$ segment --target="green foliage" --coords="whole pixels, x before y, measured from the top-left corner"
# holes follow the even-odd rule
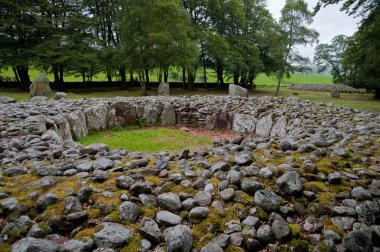
[[[343,64],[343,54],[347,47],[349,41],[349,37],[342,35],[336,35],[332,40],[330,44],[319,44],[316,48],[315,56],[314,57],[314,61],[318,67],[318,71],[322,72],[328,70],[329,70],[333,78],[334,83],[344,84],[346,80],[347,70]]]
[[[276,94],[278,94],[283,78],[296,70],[303,70],[303,67],[308,63],[308,59],[301,56],[295,48],[298,45],[302,45],[313,44],[317,39],[319,35],[318,32],[313,29],[309,28],[309,26],[313,21],[313,14],[308,9],[307,3],[303,0],[287,0],[285,5],[281,12],[282,15],[279,24],[276,41],[278,41],[278,45],[273,50],[273,57],[276,64],[276,76],[278,80],[278,84]]]
[[[352,38],[349,43],[344,55],[344,64],[348,69],[348,83],[353,86],[358,87],[362,87],[372,89],[376,89],[376,97],[380,99],[380,64],[379,60],[380,56],[380,6],[368,15],[370,16],[362,22],[360,29]]]
[[[147,118],[143,116],[138,118],[137,119],[137,124],[139,128],[143,128],[147,126]]]

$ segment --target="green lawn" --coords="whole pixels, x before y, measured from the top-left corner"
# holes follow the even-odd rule
[[[329,75],[305,74],[294,74],[289,78],[285,79],[283,83],[284,85],[291,84],[332,84],[332,77]],[[255,83],[259,85],[274,85],[277,83],[275,78],[273,76],[269,76],[262,74],[255,79]],[[182,82],[182,69],[181,71],[175,68],[172,68],[169,77],[169,82]],[[207,82],[212,83],[216,83],[217,81],[215,70],[207,69]],[[82,82],[82,76],[69,75],[65,75],[64,78],[65,82]],[[10,69],[4,70],[0,70],[0,76],[14,77],[14,72]],[[94,77],[93,81],[107,81],[106,73],[99,73]],[[41,72],[41,71],[34,69],[29,70],[30,79],[32,80],[36,78]],[[158,80],[156,72],[153,69],[150,74],[150,81],[157,82]],[[197,74],[196,82],[202,82],[203,71],[199,70]],[[47,74],[47,76],[51,82],[54,78],[52,74]],[[232,83],[232,79],[227,76],[224,81]]]
[[[183,131],[179,130],[164,128],[141,129],[129,128],[110,130],[97,132],[89,136],[80,139],[79,142],[86,146],[93,143],[104,143],[113,148],[124,148],[130,151],[138,151],[150,153],[156,153],[160,151],[166,151],[173,154],[185,149],[194,150],[209,146],[212,142],[211,138],[199,137]]]
[[[341,94],[341,99],[332,99],[329,92],[319,92],[297,91],[296,92],[301,99],[316,102],[323,102],[327,103],[332,102],[337,105],[350,107],[358,109],[380,113],[380,100],[373,100],[373,94]],[[78,89],[72,90],[66,90],[70,99],[83,98],[110,98],[118,96],[139,96],[142,92],[137,88],[122,91],[117,88],[96,88],[83,90]],[[175,96],[182,95],[228,95],[227,91],[200,89],[190,91],[181,89],[171,89],[171,95]],[[273,96],[275,92],[275,85],[265,84],[267,85],[259,85],[257,90],[250,92],[250,96],[256,97],[265,96]],[[0,88],[0,96],[9,96],[19,100],[30,99],[29,94],[16,89],[10,89]],[[294,91],[287,89],[285,86],[281,88],[280,96],[288,97],[293,95]],[[157,95],[157,89],[152,89],[148,91],[148,95]],[[315,77],[315,83],[319,78],[320,77]],[[307,76],[303,79],[311,78]]]

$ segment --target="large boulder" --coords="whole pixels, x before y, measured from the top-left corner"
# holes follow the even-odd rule
[[[271,131],[271,136],[276,137],[282,137],[286,136],[287,130],[287,120],[288,120],[287,116],[281,116],[273,126],[272,130]]]
[[[232,96],[248,97],[248,90],[244,88],[237,85],[231,84],[229,86],[229,95]]]
[[[133,234],[132,230],[125,228],[123,225],[115,223],[106,223],[106,222],[102,224],[103,228],[98,232],[94,234],[93,238],[95,242],[95,244],[99,247],[115,248],[119,248],[127,244],[131,238]]]
[[[74,139],[78,139],[84,137],[88,135],[88,131],[86,121],[86,117],[84,113],[79,111],[75,111],[77,112],[73,112],[68,115],[68,121],[70,126],[71,132],[72,135]]]
[[[101,130],[106,129],[108,125],[108,109],[106,105],[104,104],[100,104],[88,108],[84,110],[86,118],[88,131],[93,132],[95,132]]]
[[[30,88],[30,93],[31,97],[40,96],[52,97],[53,93],[50,87],[49,79],[42,73],[39,75],[38,75],[31,85]]]
[[[333,90],[331,92],[331,97],[334,98],[340,98],[340,91],[337,89]]]
[[[6,96],[0,96],[0,103],[4,103],[7,104],[12,103],[16,103],[16,100],[13,98]]]
[[[108,114],[109,122],[109,127],[113,128],[114,127],[126,126],[127,125],[136,124],[137,120],[137,116],[136,111],[133,105],[127,102],[118,101],[111,104],[109,110]]]
[[[257,120],[254,116],[245,114],[235,114],[233,125],[232,129],[236,132],[241,133],[250,133],[255,131],[256,124]]]
[[[267,114],[269,115],[264,116],[258,120],[257,124],[256,125],[256,134],[260,136],[268,136],[270,135],[273,124],[273,115],[271,114]]]
[[[217,113],[212,115],[207,116],[206,119],[206,128],[210,130],[218,129],[221,130],[231,130],[233,121],[233,117],[232,113],[220,112]]]
[[[171,227],[166,229],[164,233],[165,239],[165,243],[167,247],[167,251],[170,252],[175,252],[179,251],[186,252],[190,252],[192,248],[193,238],[191,229],[185,225],[176,225],[178,226]]]
[[[158,88],[158,95],[161,96],[169,96],[170,94],[170,87],[169,83],[160,83],[159,87]]]
[[[59,251],[60,246],[57,242],[46,239],[38,239],[30,237],[28,237],[20,240],[12,245],[11,251],[24,252],[52,252]]]
[[[165,104],[161,114],[161,125],[165,126],[169,126],[177,124],[176,123],[176,113],[174,108],[173,105],[169,104]]]

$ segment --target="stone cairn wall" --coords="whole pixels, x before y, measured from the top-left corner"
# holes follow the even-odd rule
[[[357,89],[346,85],[328,84],[294,84],[287,87],[292,90],[304,91],[325,92],[331,92],[335,90],[337,90],[341,93],[366,93],[366,89]]]
[[[250,98],[219,96],[157,97],[71,100],[49,100],[37,96],[26,102],[17,102],[9,98],[0,96],[0,251],[7,251],[120,251],[208,251],[258,251],[264,249],[271,251],[378,251],[380,246],[380,115],[330,104],[312,103],[294,98]],[[183,125],[220,130],[235,130],[243,135],[230,141],[221,140],[204,149],[176,154],[163,152],[152,154],[133,152],[123,149],[114,150],[102,143],[83,146],[74,140],[103,129],[135,124],[143,116],[149,125]]]

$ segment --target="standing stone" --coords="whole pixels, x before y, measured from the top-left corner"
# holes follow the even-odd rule
[[[157,123],[160,111],[159,110],[157,105],[151,104],[149,104],[145,106],[144,111],[143,117],[146,119],[146,123],[149,125],[153,125]]]
[[[161,116],[161,125],[165,126],[169,126],[177,124],[176,123],[176,113],[174,107],[170,104],[166,104],[163,109]]]
[[[334,98],[340,98],[340,93],[338,89],[335,89],[331,91],[331,97]]]
[[[160,83],[159,87],[158,88],[158,96],[169,96],[170,94],[170,87],[169,83]]]
[[[111,104],[108,113],[109,123],[109,127],[113,128],[114,127],[124,126],[134,124],[136,124],[137,116],[136,111],[133,105],[127,102],[123,102],[119,101]]]
[[[273,121],[272,119],[273,115],[271,114],[269,114],[259,119],[256,126],[256,134],[260,136],[269,136],[273,125]]]
[[[274,125],[271,131],[271,136],[276,137],[282,137],[286,136],[287,130],[287,117],[285,116],[281,116]]]
[[[232,129],[236,132],[241,133],[250,133],[255,131],[256,124],[257,120],[254,116],[250,115],[242,114],[235,114],[233,125]]]
[[[58,115],[51,118],[54,122],[57,128],[57,131],[58,133],[64,141],[68,140],[72,140],[72,136],[71,132],[70,127],[67,116],[62,115]]]
[[[49,97],[53,95],[53,93],[50,87],[49,79],[42,73],[39,75],[38,75],[31,85],[30,88],[30,93],[31,97],[40,96],[44,96]]]
[[[85,113],[87,124],[88,131],[93,132],[105,129],[107,128],[108,122],[107,118],[108,112],[107,106],[103,104],[98,104],[98,105],[90,107],[86,109],[85,108]]]
[[[69,126],[70,124],[71,133],[73,137],[75,140],[86,136],[88,135],[88,131],[86,123],[86,117],[84,113],[79,111],[77,111],[69,114],[68,118]]]
[[[237,85],[231,84],[229,86],[229,95],[231,96],[248,97],[248,90],[244,88]]]
[[[219,112],[217,113],[206,117],[206,128],[210,130],[218,129],[221,130],[231,130],[233,121],[233,115],[230,113],[223,112]]]

